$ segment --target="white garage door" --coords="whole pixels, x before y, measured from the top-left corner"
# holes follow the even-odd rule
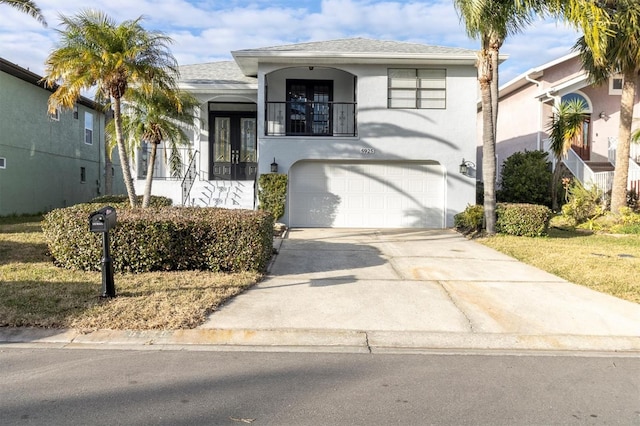
[[[290,225],[296,227],[355,227],[398,228],[405,227],[444,228],[445,181],[443,167],[435,163],[391,162],[308,162],[296,163],[291,169],[289,187],[289,203]]]

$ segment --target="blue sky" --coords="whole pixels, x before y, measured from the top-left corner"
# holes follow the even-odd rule
[[[355,37],[414,42],[477,49],[480,42],[467,37],[451,0],[402,1],[388,0],[326,0],[320,1],[252,0],[112,0],[105,2],[90,0],[36,0],[50,26],[44,28],[34,19],[6,5],[0,6],[0,56],[39,74],[43,73],[43,62],[58,40],[59,15],[73,15],[83,9],[97,7],[117,21],[144,17],[142,24],[145,28],[162,31],[174,40],[171,50],[181,65],[231,59],[230,51],[234,50],[303,42]],[[510,57],[501,66],[501,84],[527,70],[569,53],[578,35],[575,31],[560,23],[538,20],[523,33],[509,38],[501,50]]]

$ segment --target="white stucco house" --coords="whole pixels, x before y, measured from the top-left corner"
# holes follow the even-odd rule
[[[316,227],[443,228],[453,226],[453,216],[475,202],[476,120],[477,81],[475,50],[356,38],[233,51],[233,61],[180,66],[180,86],[194,94],[201,101],[199,129],[193,133],[191,154],[185,154],[187,169],[184,179],[163,178],[164,165],[158,164],[152,193],[172,197],[175,204],[254,209],[257,205],[257,177],[274,169],[289,176],[286,212],[280,220],[291,227]],[[138,192],[144,187],[145,153],[138,158]],[[471,173],[462,175],[459,167],[464,160],[471,160]]]

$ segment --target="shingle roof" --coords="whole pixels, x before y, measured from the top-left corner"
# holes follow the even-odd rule
[[[183,65],[179,67],[180,75],[180,82],[187,84],[257,84],[257,79],[253,77],[248,77],[244,75],[238,66],[234,61],[220,61],[207,63],[188,65]]]
[[[235,52],[284,52],[335,53],[350,53],[354,54],[361,53],[371,53],[418,54],[428,54],[451,55],[467,54],[474,55],[476,50],[452,47],[437,46],[415,43],[382,40],[378,40],[363,38],[347,38],[334,40],[304,43],[240,50]]]

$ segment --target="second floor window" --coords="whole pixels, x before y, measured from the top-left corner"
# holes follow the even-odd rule
[[[93,115],[89,112],[85,112],[84,117],[85,117],[84,124],[84,140],[85,144],[89,144],[89,145],[93,144]]]
[[[399,69],[388,69],[388,107],[402,109],[446,109],[446,69]]]
[[[332,135],[332,116],[333,82],[325,80],[287,80],[287,134],[298,135]]]

